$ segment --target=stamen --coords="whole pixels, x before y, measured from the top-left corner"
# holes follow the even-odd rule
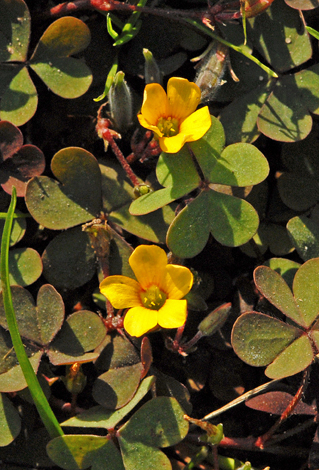
[[[165,137],[171,137],[177,135],[179,132],[179,123],[178,119],[170,117],[166,118],[162,117],[158,120],[157,125],[158,129],[163,133]]]
[[[152,286],[147,289],[147,290],[142,292],[140,295],[142,303],[144,307],[153,310],[159,310],[165,303],[167,296],[164,292],[160,290],[158,286],[152,285]]]

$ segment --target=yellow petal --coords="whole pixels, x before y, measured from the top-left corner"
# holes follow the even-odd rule
[[[208,107],[206,106],[200,109],[199,109],[192,114],[184,120],[180,126],[180,130],[179,130],[181,134],[185,135],[186,142],[190,142],[198,140],[206,133],[211,126],[211,118]]]
[[[201,98],[201,92],[198,86],[194,83],[182,78],[172,77],[174,78],[169,79],[167,87],[167,96],[169,107],[168,112],[170,116],[178,119],[182,121],[196,110]]]
[[[103,295],[110,301],[114,308],[121,309],[141,305],[141,300],[139,295],[141,288],[138,282],[133,279],[129,278],[125,276],[117,275],[106,277],[101,283],[100,286],[100,290]]]
[[[190,270],[186,267],[182,266],[169,264],[166,268],[166,285],[165,292],[168,296],[169,299],[182,299],[190,290],[193,284],[193,275]]]
[[[149,123],[148,122],[142,114],[139,114],[137,115],[140,125],[147,129],[148,129],[154,132],[158,137],[162,137],[163,135],[162,131],[161,133],[157,126],[155,126]]]
[[[187,315],[187,300],[180,300],[168,299],[163,306],[158,312],[158,324],[163,328],[177,328],[181,326],[185,323]]]
[[[163,137],[159,138],[159,143],[161,150],[167,153],[176,153],[182,148],[186,141],[186,136],[180,133],[175,136],[171,137]]]
[[[142,103],[141,113],[147,122],[152,125],[156,126],[159,118],[163,116],[167,116],[168,105],[167,101],[167,97],[165,92],[161,85],[154,83],[146,85],[144,90],[143,105]]]
[[[157,325],[158,311],[145,308],[146,307],[135,307],[130,309],[129,309],[125,316],[124,321],[124,327],[127,332],[132,336],[138,337],[154,329]]]
[[[133,252],[129,259],[130,266],[134,272],[137,279],[143,289],[145,290],[152,285],[155,285],[161,288],[163,280],[166,274],[167,257],[165,251],[156,245],[140,245]]]

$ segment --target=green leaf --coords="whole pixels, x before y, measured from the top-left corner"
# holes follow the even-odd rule
[[[163,207],[188,193],[191,189],[181,186],[177,187],[170,187],[151,192],[138,198],[130,205],[129,211],[133,216],[144,215],[153,212]],[[195,189],[194,186],[192,189]]]
[[[300,266],[300,263],[298,263],[289,259],[283,258],[272,258],[263,263],[267,266],[278,273],[284,280],[292,291],[292,286],[294,277],[296,273]]]
[[[301,94],[303,98],[303,102],[308,108],[311,112],[315,114],[319,114],[319,94],[318,90],[319,84],[319,65],[316,64],[294,75],[295,77],[296,83]]]
[[[200,184],[200,178],[198,174],[194,163],[186,145],[177,154],[167,154],[163,152],[160,156],[157,165],[156,172],[159,183],[166,188],[144,195],[133,201],[130,207],[130,213],[133,215],[143,215],[156,210],[185,195],[195,189]]]
[[[236,354],[245,362],[250,365],[259,367],[267,365],[271,362],[295,340],[300,334],[300,330],[274,318],[257,312],[245,313],[238,318],[234,324],[232,332],[232,345]]]
[[[277,379],[290,376],[305,370],[312,362],[314,354],[310,340],[307,335],[303,335],[291,344],[266,368],[265,373],[269,378]]]
[[[303,264],[296,273],[293,284],[293,290],[296,302],[304,319],[303,326],[309,327],[319,315],[319,299],[318,295],[319,283],[319,258],[314,258]]]
[[[30,77],[26,67],[18,65],[11,65],[8,71],[8,64],[2,65],[0,63],[0,76],[3,82],[0,86],[1,101],[0,104],[0,116],[1,120],[6,120],[17,126],[21,126],[31,119],[36,112],[38,101],[37,91]],[[2,74],[5,74],[5,79],[3,80]]]
[[[111,410],[107,410],[104,406],[96,406],[62,423],[63,426],[86,427],[112,429],[141,401],[151,388],[155,381],[155,376],[151,376],[144,379],[141,383],[135,395],[128,403],[120,409],[115,411]]]
[[[165,243],[166,235],[168,229],[175,216],[174,209],[170,206],[166,206],[151,213],[139,216],[140,217],[133,216],[129,211],[129,206],[126,206],[118,210],[111,212],[108,218],[109,222],[114,223],[131,233],[139,237],[154,243]]]
[[[294,145],[284,144],[282,151],[282,160],[287,170],[280,175],[278,179],[278,189],[282,200],[289,208],[299,211],[303,211],[315,205],[319,199],[319,187],[318,183],[319,173],[318,155],[319,149],[319,145],[317,137],[315,133],[311,133],[307,138],[300,142],[296,142]]]
[[[57,20],[49,26],[42,36],[30,61],[30,66],[53,92],[64,98],[76,98],[84,94],[89,87],[92,81],[92,75],[90,70],[84,63],[77,59],[70,58],[67,56],[78,53],[85,49],[88,45],[90,41],[90,32],[85,23],[78,19],[73,17],[65,17]]]
[[[226,147],[219,157],[215,167],[210,173],[209,180],[213,183],[242,187],[257,184],[261,182],[268,176],[269,170],[268,162],[261,152],[253,145],[245,143],[238,143]]]
[[[272,139],[284,142],[294,142],[304,139],[310,133],[312,126],[312,118],[304,101],[300,90],[297,85],[295,76],[286,76],[277,81],[273,90],[262,107],[257,120],[258,127],[261,132]],[[293,95],[294,99],[290,99]]]
[[[39,290],[37,298],[37,306],[35,306],[32,295],[25,289],[19,286],[12,286],[12,299],[19,329],[21,335],[26,338],[41,345],[46,345],[50,342],[61,327],[64,317],[64,305],[60,295],[51,285],[43,285]],[[0,322],[3,327],[7,329],[7,324],[4,309],[3,297],[1,292],[0,297]]]
[[[59,181],[57,181],[45,176],[36,177],[31,179],[28,184],[26,194],[26,203],[29,211],[33,218],[39,223],[50,229],[57,230],[66,229],[85,222],[97,216],[101,207],[101,176],[99,167],[95,158],[92,154],[81,148],[75,147],[70,147],[60,150],[53,158],[51,164],[52,171]]]
[[[203,191],[200,195],[183,209],[173,221],[167,233],[167,243],[170,249],[178,256],[184,258],[192,257],[199,253],[204,247],[207,241],[210,232],[222,244],[228,246],[238,246],[247,242],[255,233],[258,227],[258,215],[254,208],[247,202],[241,199],[214,191]]]
[[[92,82],[92,75],[90,70],[86,65],[86,64],[77,59],[60,57],[52,57],[48,63],[31,63],[30,66],[50,89],[54,93],[64,98],[71,99],[77,98],[85,94]]]
[[[260,253],[263,254],[269,249],[274,255],[282,256],[288,254],[294,250],[293,246],[287,232],[286,228],[281,225],[262,221],[260,224],[257,232],[253,238],[253,240],[256,244]],[[241,250],[246,254],[251,257],[258,257],[259,255],[250,243],[244,244],[246,245],[241,246]]]
[[[11,402],[7,396],[0,392],[0,419],[1,425],[0,444],[0,448],[8,445],[17,437],[20,432],[21,428],[21,422],[20,417],[18,412]]]
[[[10,273],[9,275],[10,285],[14,285],[27,286],[35,282],[40,276],[42,272],[42,262],[40,256],[37,251],[36,251],[31,248],[19,248],[13,250],[9,252],[9,269]]]
[[[209,217],[211,226],[210,227],[212,235],[222,244],[228,246],[239,246],[247,242],[256,232],[258,228],[259,218],[257,213],[253,207],[246,201],[242,199],[226,195],[215,191],[209,193]]]
[[[207,192],[202,192],[199,196],[184,208],[177,216],[172,223],[167,233],[167,244],[170,250],[177,256],[181,258],[191,258],[195,256],[203,250],[208,240],[210,230],[209,209],[208,205],[209,201],[209,196]]]
[[[124,467],[122,457],[119,450],[116,446],[113,441],[109,441],[110,444],[107,443],[96,456],[93,461],[92,470],[126,470]]]
[[[252,143],[261,134],[257,126],[257,118],[262,107],[269,95],[269,83],[252,89],[250,92],[240,95],[221,111],[220,116],[220,120],[224,127],[228,145],[237,142],[245,142]],[[235,115],[237,119],[233,119]]]
[[[107,462],[111,465],[105,468],[105,470],[124,470],[120,455],[115,445],[111,440],[107,440],[105,437],[92,435],[65,435],[51,440],[47,445],[47,452],[51,460],[60,467],[66,470],[83,470],[89,467],[97,461]],[[104,468],[99,466],[96,468]]]
[[[100,373],[110,369],[120,368],[132,364],[141,363],[140,356],[135,347],[126,336],[121,336],[115,332],[112,334],[107,334],[102,342],[96,350],[100,354],[95,364],[96,368]]]
[[[25,61],[27,57],[30,33],[30,13],[26,4],[23,0],[13,0],[9,1],[4,1],[0,3],[0,62],[9,61]]]
[[[101,343],[104,338],[106,333],[106,329],[102,320],[96,313],[87,310],[83,310],[74,313],[68,317],[59,333],[50,346],[47,352],[51,362],[55,365],[68,364],[75,362],[88,361],[98,358],[98,354],[93,353],[85,356],[85,353],[94,349]]]
[[[24,376],[22,369],[20,365],[15,365],[10,368],[7,366],[7,371],[0,374],[0,391],[6,393],[14,392],[19,391],[25,389],[28,385]],[[29,348],[25,348],[26,352],[28,356],[32,367],[35,373],[36,373],[39,367],[43,353],[42,351],[34,352],[36,351]],[[0,347],[3,351],[3,333],[0,340]],[[15,359],[15,363],[17,363],[17,359],[14,353],[10,359]],[[6,351],[7,355],[11,352],[7,346]],[[8,364],[8,355],[5,360]],[[12,344],[10,349],[12,350]]]
[[[286,5],[283,0],[276,0],[264,13],[248,20],[248,36],[256,48],[260,52],[276,71],[285,72],[307,61],[312,55],[312,49],[310,40],[299,13]]]
[[[37,46],[31,59],[31,63],[34,61],[41,61],[49,59],[53,57],[67,57],[71,55],[76,54],[84,50],[89,45],[91,37],[89,29],[85,23],[79,19],[74,17],[69,16],[67,17],[60,18],[52,23],[46,30],[42,36]]]
[[[254,280],[257,287],[264,296],[277,308],[299,325],[306,326],[305,321],[296,303],[291,291],[285,281],[279,274],[268,267],[264,266],[260,266],[254,270]]]
[[[102,190],[103,210],[108,213],[109,213],[122,207],[129,203],[135,198],[134,193],[134,188],[131,182],[122,168],[117,162],[112,161],[99,160],[99,164],[101,172],[102,182]]]
[[[129,264],[128,260],[133,251],[132,247],[114,230],[111,227],[112,238],[110,244],[109,264],[110,266],[110,275],[120,274],[125,276],[134,278],[134,274]]]
[[[319,332],[317,328],[318,328],[318,322],[316,322],[316,323],[313,328],[313,329],[310,330],[309,334],[308,334],[318,351],[319,349]]]
[[[93,390],[93,397],[96,402],[108,409],[116,410],[128,404],[133,397],[139,385],[143,368],[141,363],[137,363],[137,364],[125,366],[120,368],[111,369],[99,376],[94,385]]]
[[[81,227],[76,227],[65,232],[62,232],[51,241],[43,253],[42,257],[43,265],[43,273],[48,282],[58,288],[69,289],[74,289],[88,282],[93,276],[96,271],[96,262],[94,250],[92,249],[88,235],[82,231]]]
[[[309,218],[305,216],[297,216],[291,219],[290,219],[287,225],[287,229],[291,239],[300,257],[305,261],[306,261],[319,256],[319,226],[318,222],[316,218]]]
[[[318,7],[319,5],[319,4],[318,0],[285,0],[285,3],[288,5],[292,8],[299,10],[311,10]],[[306,25],[306,29],[308,30],[308,28]]]
[[[122,439],[133,446],[138,442],[150,447],[166,447],[174,445],[181,441],[186,435],[188,431],[188,422],[183,418],[184,412],[178,403],[176,399],[165,397],[158,397],[146,402],[118,432],[120,447]]]
[[[156,369],[152,366],[152,368],[155,372],[156,376],[156,389],[159,396],[170,397],[176,399],[181,407],[187,414],[191,414],[193,408],[190,402],[190,394],[186,386],[181,383],[173,377],[167,375]]]
[[[219,120],[215,117],[211,115],[212,123],[210,128],[202,138],[194,142],[191,142],[189,145],[194,154],[196,159],[198,162],[205,177],[209,180],[211,180],[211,173],[215,170],[215,166],[219,164],[218,160],[223,149],[225,145],[225,135],[223,127]]]
[[[122,452],[123,461],[125,466],[125,470],[148,470],[152,469],[171,470],[172,468],[170,461],[164,453],[157,449],[153,447],[148,446],[141,442],[136,442],[132,443],[121,437],[119,440],[121,452]]]
[[[26,220],[25,218],[21,218],[19,219],[14,219],[11,233],[10,238],[10,246],[13,246],[21,240],[25,234],[26,230]],[[4,220],[0,220],[0,236],[2,236],[4,224],[5,222]]]

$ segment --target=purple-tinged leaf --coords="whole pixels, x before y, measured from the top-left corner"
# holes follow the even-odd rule
[[[281,415],[292,401],[294,397],[290,394],[286,392],[278,391],[273,391],[254,397],[244,403],[250,408],[268,413],[273,414]],[[317,413],[316,407],[312,405],[309,405],[301,401],[299,401],[297,405],[293,410],[292,415],[316,415]]]

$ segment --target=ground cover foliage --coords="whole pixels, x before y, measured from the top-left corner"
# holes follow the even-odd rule
[[[60,6],[57,1],[1,0],[0,5],[0,226],[4,241],[1,250],[0,339],[0,459],[3,470],[31,469],[154,470],[226,470],[319,468],[319,437],[317,427],[319,328],[319,166],[318,161],[319,67],[318,45],[319,18],[317,0],[275,0],[271,2],[215,3],[202,0],[80,1]],[[166,251],[169,265],[179,265],[192,270],[193,287],[185,290],[188,309],[186,324],[177,329],[164,328],[135,338],[122,328],[125,310],[115,310],[99,290],[99,285],[108,275],[117,280],[138,277],[130,256],[140,245],[158,245]],[[212,121],[208,131],[171,152],[162,150],[140,116],[145,85],[160,82],[168,94],[172,76],[196,82],[203,94],[199,109],[208,106]],[[25,375],[12,330],[5,277],[11,291],[12,305],[24,350],[44,392],[43,398],[30,384],[30,371]],[[4,252],[8,251],[8,267],[3,269]],[[175,295],[168,300],[185,302]]]

